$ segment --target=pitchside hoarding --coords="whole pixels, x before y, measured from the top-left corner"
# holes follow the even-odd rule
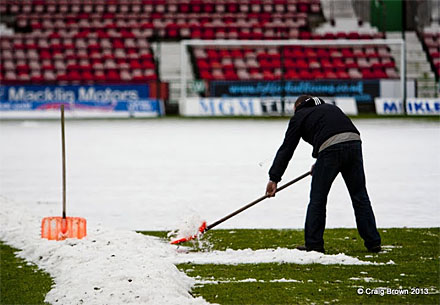
[[[194,97],[185,99],[180,105],[180,114],[184,116],[275,116],[286,115],[290,116],[294,114],[294,103],[298,97],[290,97],[285,99],[283,104],[280,98],[205,98]],[[356,103],[354,98],[324,98],[325,101],[336,105],[342,109],[346,114],[353,115],[358,115]]]
[[[440,116],[440,98],[408,98],[406,104],[407,115],[429,115]],[[375,101],[376,113],[380,115],[397,115],[404,114],[403,107],[403,103],[401,99],[391,98],[376,98]]]
[[[149,96],[149,87],[146,85],[105,85],[83,86],[79,85],[57,86],[24,85],[22,86],[0,86],[0,118],[43,117],[55,117],[59,116],[58,110],[61,103],[66,105],[66,116],[77,117],[114,117],[145,116],[149,117],[163,115],[163,109],[162,102],[157,99],[151,99]]]
[[[380,96],[380,84],[379,80],[364,80],[360,81],[350,80],[324,80],[320,81],[315,80],[311,81],[214,81],[210,82],[209,95],[213,97],[275,97],[284,94],[287,96],[297,96],[305,94],[315,96],[323,96],[334,97],[338,96],[353,97],[358,103],[372,103],[375,97]]]

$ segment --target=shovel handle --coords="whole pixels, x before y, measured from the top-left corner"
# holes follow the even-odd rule
[[[253,201],[239,209],[230,214],[215,222],[207,226],[205,230],[203,231],[205,232],[211,229],[227,220],[236,215],[247,209],[260,202],[269,197],[268,195],[265,195]],[[297,182],[310,175],[311,175],[311,171],[308,172],[296,178],[277,188],[276,193],[284,189]]]
[[[66,168],[65,147],[65,142],[64,113],[64,104],[62,104],[60,108],[61,110],[61,126],[62,146],[62,196],[63,196],[62,200],[63,206],[62,212],[62,216],[65,220],[66,216]]]

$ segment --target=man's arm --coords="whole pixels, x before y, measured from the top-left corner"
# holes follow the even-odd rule
[[[282,144],[278,150],[275,158],[269,172],[270,181],[275,182],[275,183],[279,182],[286,169],[288,164],[291,159],[296,148],[299,142],[300,138],[299,122],[293,116],[289,123],[288,129],[287,129],[284,140]]]

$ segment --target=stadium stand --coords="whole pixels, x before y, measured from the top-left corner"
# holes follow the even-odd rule
[[[396,65],[388,47],[382,46],[368,45],[370,46],[358,47],[294,47],[290,46],[265,48],[261,47],[248,48],[216,47],[194,47],[192,52],[195,75],[199,78],[207,80],[269,80],[292,79],[365,79],[398,78]],[[254,26],[254,30],[246,39],[283,39],[287,38],[312,40],[339,39],[365,39],[363,40],[386,38],[383,33],[371,31],[334,31],[334,27],[320,32],[312,32],[308,19],[314,15],[323,17],[320,2],[310,2],[309,9],[303,9],[300,14],[307,12],[307,17],[299,27],[292,26],[289,31],[277,32],[265,27],[266,23],[272,27],[274,21],[265,23],[262,31],[257,22]],[[291,12],[285,11],[283,16],[280,9],[281,18],[288,19]],[[231,38],[228,31],[220,38]],[[276,7],[276,0],[272,3]],[[293,4],[298,1],[289,1]]]
[[[194,47],[193,52],[196,65],[200,78],[208,80],[239,80],[252,79],[277,80],[282,78],[289,79],[357,79],[398,78],[394,60],[390,54],[389,48],[385,46],[353,47],[316,47],[284,46],[281,52],[280,47],[231,48],[213,47]]]
[[[22,1],[5,0],[0,3],[0,15],[13,16],[16,34],[0,36],[1,57],[0,78],[3,82],[25,83],[30,82],[94,83],[137,82],[155,81],[160,79],[151,43],[157,41],[192,39],[371,39],[384,37],[383,33],[335,32],[312,33],[308,20],[312,16],[322,16],[321,2],[317,0],[245,0],[241,1],[225,0],[178,0],[82,1],[76,0],[66,1],[44,0]],[[205,80],[236,80],[253,79],[276,80],[282,77],[288,79],[362,79],[394,78],[398,76],[393,59],[387,47],[370,45],[365,47],[298,47],[244,48],[238,49],[230,48],[196,47],[191,53],[196,75]]]
[[[281,52],[280,47],[231,48],[213,47],[194,47],[193,52],[196,65],[200,78],[208,80],[239,80],[252,79],[277,80],[282,78],[289,79],[357,79],[398,78],[394,61],[390,54],[389,48],[385,46],[353,47],[316,47],[284,46]]]
[[[426,50],[429,57],[429,60],[435,71],[437,80],[439,80],[440,76],[440,32],[424,31],[422,34],[424,46]]]
[[[92,36],[83,37],[79,36],[69,37],[54,34],[47,36],[24,34],[16,34],[9,37],[3,35],[0,39],[2,66],[2,77],[4,81],[19,82],[94,82],[118,82],[122,81],[139,82],[156,80],[155,63],[151,47],[147,40],[132,38],[104,38],[98,39]]]
[[[63,1],[5,1],[0,4],[0,15],[15,15],[17,33],[13,35],[4,35],[0,36],[1,57],[0,78],[3,82],[24,83],[30,82],[35,83],[41,82],[48,83],[58,82],[67,83],[96,83],[143,82],[159,80],[154,56],[148,34],[143,27],[138,26],[131,28],[131,24],[122,24],[123,19],[115,19],[111,12],[116,5],[105,5],[104,1],[97,2]],[[89,15],[90,8],[97,10],[93,16]],[[99,12],[102,7],[106,9]]]
[[[16,15],[18,28],[25,29],[29,28],[35,33],[41,33],[53,31],[66,31],[70,33],[77,31],[84,31],[95,30],[101,33],[111,30],[118,32],[123,36],[140,35],[145,38],[177,39],[188,38],[217,39],[222,38],[253,39],[268,38],[290,38],[298,36],[298,30],[306,25],[307,14],[319,12],[320,8],[320,0],[297,1],[285,0],[261,1],[257,0],[231,1],[212,1],[204,0],[178,1],[174,0],[134,1],[35,1],[27,3],[8,1],[0,7],[0,13]]]

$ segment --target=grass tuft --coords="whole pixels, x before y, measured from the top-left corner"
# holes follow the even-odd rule
[[[0,304],[4,305],[9,304],[18,304],[22,305],[33,304],[49,304],[44,302],[45,297],[51,288],[53,282],[49,275],[40,270],[34,265],[28,265],[23,259],[16,257],[14,253],[18,251],[0,241],[0,260],[1,264],[0,279]]]

